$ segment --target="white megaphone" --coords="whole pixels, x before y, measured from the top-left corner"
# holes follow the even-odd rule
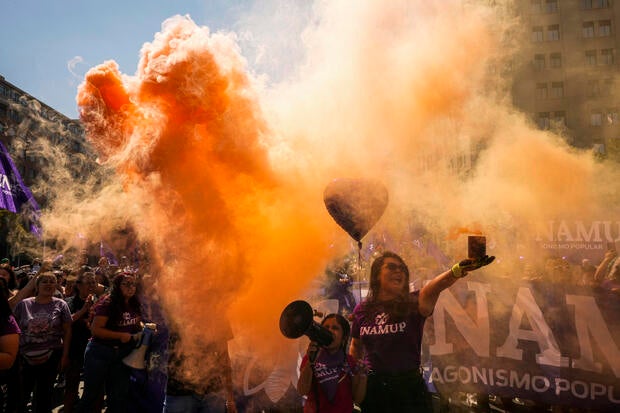
[[[136,348],[121,361],[126,365],[137,370],[142,370],[146,368],[145,359],[146,352],[150,345],[153,333],[156,331],[156,323],[145,323],[143,330],[141,333],[136,334],[137,340]]]

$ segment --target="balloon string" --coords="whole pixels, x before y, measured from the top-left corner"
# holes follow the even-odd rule
[[[358,240],[358,266],[359,272],[358,283],[359,289],[360,303],[362,300],[362,261],[361,256],[362,246],[362,242]]]

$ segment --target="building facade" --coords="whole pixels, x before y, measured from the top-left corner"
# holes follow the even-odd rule
[[[620,2],[612,0],[523,0],[514,2],[517,12],[523,23],[523,48],[518,57],[521,63],[515,71],[512,95],[515,106],[530,115],[539,128],[553,130],[562,134],[571,145],[582,148],[592,148],[601,155],[607,155],[616,150],[620,136],[619,102],[615,91],[618,86],[618,60],[616,56],[620,42],[620,32],[617,25],[620,20]]]
[[[40,140],[65,152],[69,159],[76,159],[75,165],[69,169],[75,177],[95,167],[94,156],[90,147],[86,141],[83,129],[79,120],[69,118],[7,81],[4,77],[0,76],[0,140],[8,150],[24,181],[29,186],[46,177],[40,175],[46,170],[42,167],[50,162],[46,157],[46,153],[35,143]],[[84,158],[94,161],[83,163]],[[44,203],[44,198],[36,200]]]

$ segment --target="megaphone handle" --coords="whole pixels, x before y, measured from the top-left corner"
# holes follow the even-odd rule
[[[315,350],[317,351],[311,352],[308,355],[309,362],[313,365],[317,357],[319,350]]]

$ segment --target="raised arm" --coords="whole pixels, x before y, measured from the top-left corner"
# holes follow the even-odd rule
[[[449,270],[442,273],[434,278],[420,289],[419,302],[419,311],[422,316],[427,317],[431,315],[434,310],[437,301],[441,292],[450,287],[459,279],[467,275],[469,272],[491,263],[496,258],[493,256],[486,256],[476,260],[472,259],[465,259],[456,264]]]

